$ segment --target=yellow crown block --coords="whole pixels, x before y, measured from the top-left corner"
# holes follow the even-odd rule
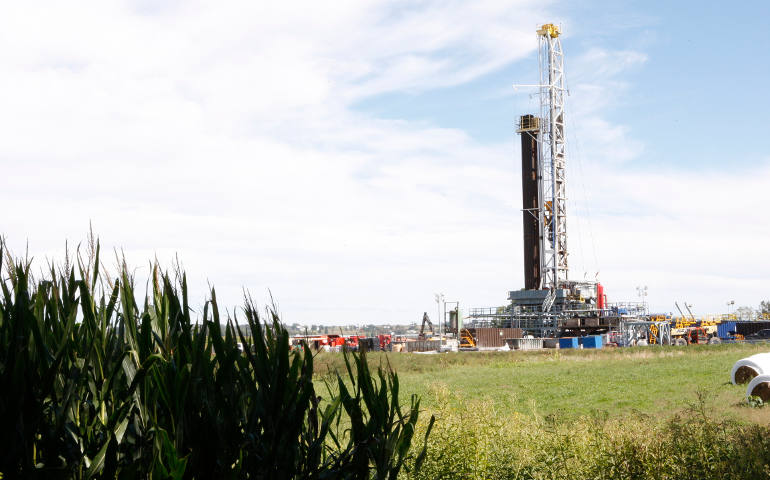
[[[560,28],[553,24],[543,24],[539,30],[537,30],[538,35],[542,35],[543,36],[547,35],[553,38],[557,38],[560,34]]]

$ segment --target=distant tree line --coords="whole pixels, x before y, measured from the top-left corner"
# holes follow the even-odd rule
[[[770,320],[770,300],[765,300],[760,302],[759,307],[755,309],[748,306],[743,306],[736,308],[735,313],[740,320]]]

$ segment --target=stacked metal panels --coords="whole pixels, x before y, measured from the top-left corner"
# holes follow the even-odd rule
[[[440,340],[426,340],[422,341],[410,341],[405,343],[405,348],[407,352],[418,352],[435,351],[439,350],[440,346]]]
[[[482,348],[499,348],[506,344],[506,339],[521,338],[523,334],[522,329],[518,328],[496,328],[491,327],[487,328],[474,328],[469,330],[476,340],[477,347]]]
[[[544,338],[513,338],[511,339],[506,339],[506,342],[511,349],[512,350],[535,350],[542,349],[544,345]]]

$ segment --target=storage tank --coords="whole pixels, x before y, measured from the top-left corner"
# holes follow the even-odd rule
[[[601,310],[602,309],[604,309],[605,305],[605,299],[604,288],[602,284],[601,283],[597,283],[597,308]]]

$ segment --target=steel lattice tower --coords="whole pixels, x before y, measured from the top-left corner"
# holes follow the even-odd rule
[[[539,216],[541,252],[541,287],[553,290],[561,288],[562,283],[568,280],[568,262],[566,216],[565,172],[566,162],[566,139],[564,131],[564,102],[565,92],[563,53],[560,40],[560,28],[552,24],[545,24],[538,30],[540,78],[539,91],[541,124],[539,158]]]

